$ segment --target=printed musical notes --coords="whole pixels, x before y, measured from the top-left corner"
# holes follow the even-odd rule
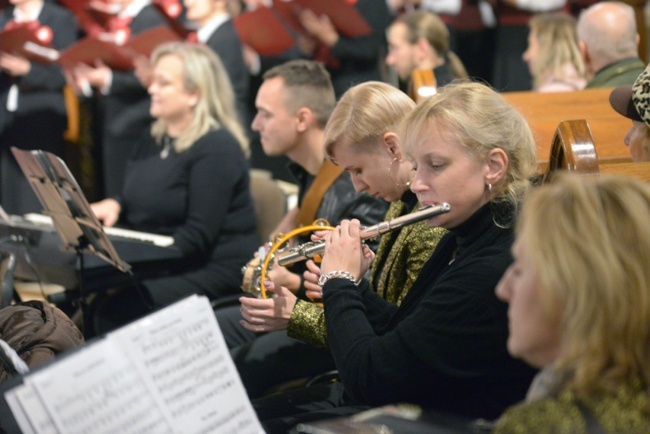
[[[195,295],[118,330],[47,367],[25,377],[24,384],[9,391],[5,397],[18,424],[24,432],[45,433],[56,432],[73,433],[208,433],[212,432],[263,433],[262,427],[257,419],[232,361],[208,300]]]

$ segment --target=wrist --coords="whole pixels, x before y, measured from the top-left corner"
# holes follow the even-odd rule
[[[295,293],[299,291],[301,289],[302,285],[302,279],[300,275],[295,273],[290,273],[290,274],[285,285],[291,292]]]
[[[318,280],[318,285],[322,288],[328,280],[337,278],[346,279],[350,281],[357,286],[357,280],[352,274],[347,271],[343,270],[335,270],[330,272],[322,274]]]

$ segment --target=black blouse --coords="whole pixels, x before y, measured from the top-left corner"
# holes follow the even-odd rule
[[[510,405],[523,399],[535,371],[523,363],[510,357],[506,348],[508,333],[507,305],[497,298],[494,291],[500,278],[512,261],[510,250],[513,240],[512,230],[495,225],[495,208],[501,216],[509,210],[488,203],[463,224],[444,236],[399,308],[387,302],[366,287],[357,287],[345,279],[331,279],[324,286],[324,303],[329,342],[342,381],[348,394],[357,402],[368,405],[402,402],[414,403],[433,410],[474,418],[496,418]]]

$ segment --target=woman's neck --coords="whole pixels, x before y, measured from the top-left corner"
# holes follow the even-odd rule
[[[181,136],[189,127],[193,119],[192,115],[188,116],[185,116],[181,118],[171,120],[167,120],[166,124],[166,134],[173,138],[177,138]]]

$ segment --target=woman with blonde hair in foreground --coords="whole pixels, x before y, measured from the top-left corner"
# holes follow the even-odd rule
[[[514,356],[543,369],[529,390],[526,402],[508,410],[497,423],[496,433],[552,432],[557,433],[605,432],[610,433],[650,433],[650,223],[650,185],[631,178],[613,175],[590,178],[565,175],[556,182],[535,192],[524,205],[513,250],[514,261],[497,287],[497,295],[509,303],[509,329],[508,350]]]

